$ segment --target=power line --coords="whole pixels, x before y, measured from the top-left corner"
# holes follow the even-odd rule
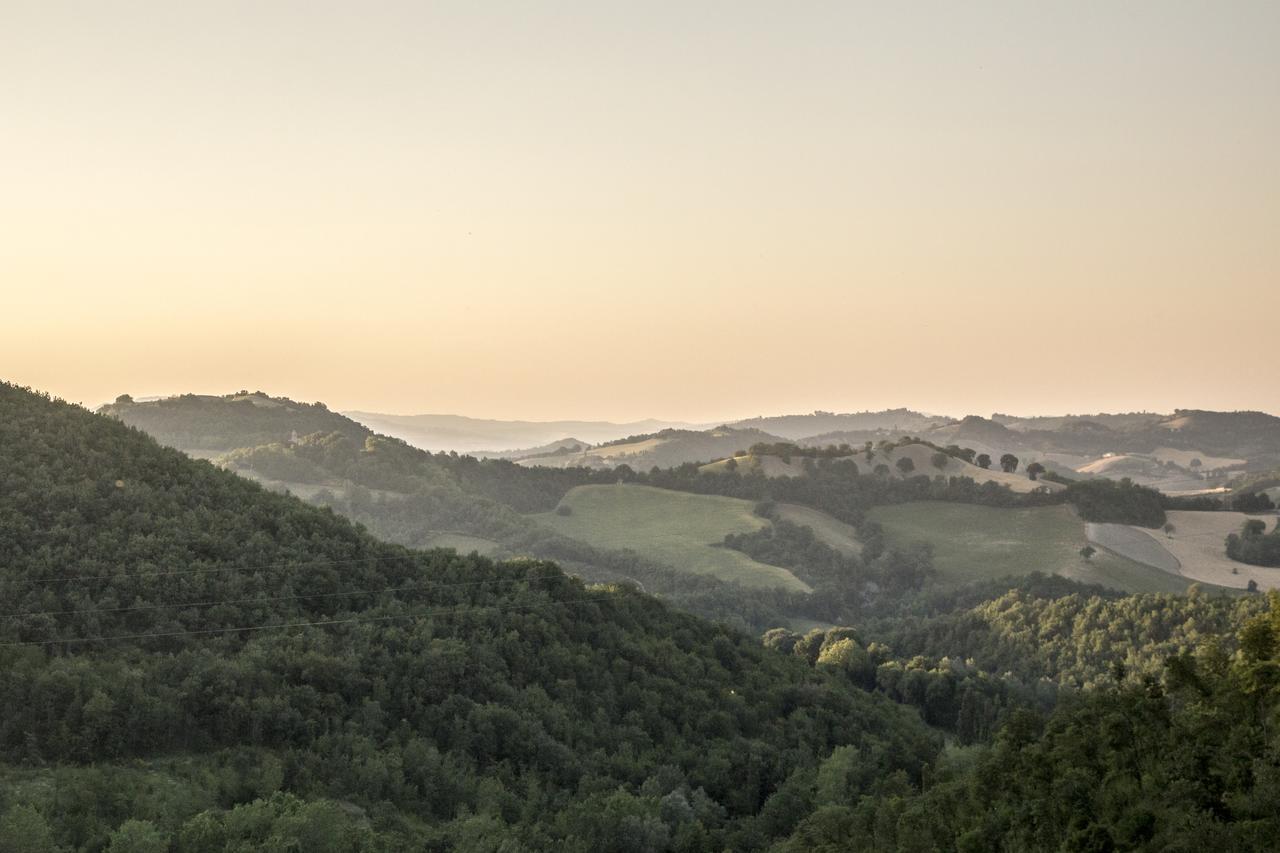
[[[418,619],[468,610],[487,609],[503,612],[528,611],[557,606],[571,606],[604,600],[609,594],[587,594],[575,600],[545,602],[541,604],[486,607],[475,605],[440,608],[417,613],[370,617],[357,616],[348,618],[221,628],[89,637],[66,638],[36,641],[0,642],[0,648],[15,647],[31,647],[78,643],[103,642],[184,636],[229,634],[233,633],[358,623],[374,623],[392,621],[398,619]]]
[[[34,578],[17,582],[29,584],[54,584],[64,580],[70,583],[87,580],[118,580],[122,578],[168,578],[175,575],[205,575],[231,573],[235,571],[258,571],[266,569],[287,569],[298,565],[298,561],[289,560],[277,562],[265,562],[261,564],[246,566],[213,566],[208,569],[179,569],[159,571],[137,571],[137,573],[113,575],[56,575],[51,578]],[[307,561],[302,565],[321,566],[347,566],[364,562],[385,562],[401,560],[415,563],[424,552],[409,552],[402,555],[393,555],[362,557],[352,557],[347,560],[318,560]]]
[[[133,612],[154,610],[205,607],[222,605],[344,597],[414,591],[423,592],[495,583],[544,580],[571,576],[561,570],[543,575],[533,575],[498,577],[462,582],[415,584],[402,586],[324,593],[312,593],[277,596],[264,596],[236,599],[216,599],[207,601],[141,605],[115,607],[13,612],[0,614],[0,619],[11,619],[27,617]]]

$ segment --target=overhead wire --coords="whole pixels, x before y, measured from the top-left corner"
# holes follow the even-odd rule
[[[109,607],[35,611],[18,611],[0,614],[0,619],[12,619],[39,616],[84,615],[99,613],[117,613],[195,607],[210,607],[222,604],[239,604],[374,595],[399,592],[424,592],[483,585],[493,583],[507,583],[521,581],[536,581],[571,576],[560,569],[546,574],[487,578],[473,581],[441,583],[428,582],[374,589],[364,589],[322,593],[305,593],[276,596],[262,596],[234,599],[214,599],[203,601]]]
[[[95,637],[69,637],[32,641],[18,641],[0,642],[0,648],[26,647],[165,638],[184,636],[228,634],[233,633],[345,624],[386,622],[401,619],[419,619],[456,612],[475,611],[478,605],[462,605],[403,614],[369,617],[359,616],[334,619],[273,624],[269,623],[257,625],[99,636]],[[550,607],[571,606],[604,600],[609,594],[588,593],[576,599],[545,602],[539,604],[506,606],[497,605],[485,608],[505,612],[536,610]]]

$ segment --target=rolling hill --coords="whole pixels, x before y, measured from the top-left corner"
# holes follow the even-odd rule
[[[1025,474],[1004,472],[998,468],[984,469],[958,458],[948,456],[941,468],[933,460],[938,451],[928,445],[913,443],[887,449],[873,449],[869,460],[865,452],[835,458],[856,466],[859,475],[873,475],[882,466],[887,469],[882,475],[892,478],[903,479],[919,476],[967,477],[980,484],[990,482],[1009,487],[1013,492],[1026,493],[1037,491],[1059,491],[1064,488],[1061,484],[1045,480],[1032,480]],[[817,465],[812,458],[796,456],[787,461],[773,454],[753,454],[731,459],[725,459],[702,466],[702,470],[713,472],[736,470],[746,474],[758,472],[768,477],[796,477],[806,474],[806,465]],[[898,465],[902,459],[910,459],[911,469],[906,472]]]
[[[500,563],[447,551],[417,552],[380,542],[343,518],[177,453],[111,419],[4,384],[0,389],[0,587],[11,613],[0,626],[0,775],[7,781],[1,826],[77,848],[102,849],[112,834],[149,839],[147,849],[164,849],[181,837],[184,849],[256,849],[265,837],[284,849],[400,850],[423,845],[456,850],[480,836],[488,849],[610,849],[620,825],[661,838],[692,836],[706,849],[741,849],[785,837],[793,824],[770,825],[757,818],[794,774],[811,772],[838,747],[865,757],[859,790],[898,770],[915,780],[941,744],[913,715],[825,670],[625,589],[585,587],[551,564],[528,560]]]
[[[1167,518],[1172,528],[1169,532],[1153,531],[1127,525],[1088,525],[1087,533],[1091,542],[1134,561],[1162,569],[1192,581],[1245,590],[1252,580],[1261,590],[1280,589],[1280,569],[1255,566],[1233,560],[1226,556],[1224,542],[1229,533],[1238,533],[1246,519],[1257,518],[1271,525],[1276,516],[1234,512],[1170,511]]]
[[[779,441],[778,437],[755,429],[743,429],[724,426],[702,431],[679,429],[664,430],[660,432],[634,436],[589,448],[578,453],[541,454],[515,460],[520,464],[545,467],[564,467],[611,468],[625,464],[635,470],[647,470],[654,467],[669,468],[688,463],[703,462],[732,455],[757,443]]]
[[[1097,584],[1128,592],[1184,592],[1193,581],[1115,554],[1102,552],[1087,561],[1078,553],[1088,542],[1084,523],[1068,507],[1060,506],[1012,509],[932,502],[921,502],[878,507],[871,512],[872,519],[883,526],[890,541],[928,543],[934,550],[934,566],[943,582],[955,584],[1027,574],[1031,571],[1051,572],[1085,583]]]
[[[727,534],[756,531],[768,526],[768,522],[754,514],[752,502],[725,497],[697,495],[636,485],[596,485],[576,487],[564,497],[556,511],[540,515],[537,520],[562,534],[607,549],[631,549],[687,571],[707,574],[748,586],[771,586],[808,593],[811,588],[785,569],[758,562],[721,544]]]
[[[401,439],[416,447],[431,451],[443,451],[499,453],[524,448],[535,448],[573,436],[590,445],[612,441],[631,435],[646,434],[668,429],[704,429],[709,426],[653,419],[624,423],[572,420],[548,421],[495,420],[443,414],[400,415],[353,411],[344,414],[375,432]]]
[[[807,415],[762,416],[733,422],[728,425],[741,429],[752,429],[794,441],[824,434],[843,433],[879,433],[910,434],[923,432],[936,425],[950,422],[950,418],[924,414],[903,408],[890,410],[839,414],[817,411]]]
[[[329,410],[322,403],[306,404],[283,398],[270,397],[262,392],[241,392],[220,396],[187,394],[137,403],[125,394],[115,402],[101,407],[99,412],[147,432],[163,444],[180,449],[192,456],[208,457],[236,449],[290,441],[315,432],[336,433],[355,438],[363,438],[369,431],[352,420]]]
[[[689,611],[757,631],[781,624],[797,624],[820,605],[801,594],[779,599],[769,584],[751,583],[763,576],[782,579],[781,588],[801,592],[808,588],[785,569],[753,560],[736,551],[710,547],[741,528],[726,525],[693,551],[711,562],[685,562],[690,552],[672,549],[661,535],[627,541],[625,551],[596,535],[567,536],[545,517],[570,490],[580,486],[614,484],[619,477],[609,468],[521,466],[509,460],[427,452],[396,439],[378,435],[341,415],[330,415],[343,432],[316,432],[299,437],[273,419],[271,436],[285,433],[290,439],[213,454],[215,463],[276,491],[291,493],[345,515],[386,540],[413,547],[455,547],[462,553],[531,556],[560,561],[571,573],[592,581],[629,581]],[[153,418],[167,429],[166,438],[182,449],[214,428],[226,435],[256,437],[263,434],[262,411],[274,413],[299,409],[284,398],[271,407],[243,405],[235,396],[201,398],[195,415],[180,423],[159,418],[167,410],[152,404],[129,405],[122,414],[133,423],[148,429]],[[752,567],[756,573],[708,572],[707,567]],[[704,433],[675,439],[707,440]],[[118,409],[107,410],[119,419]]]

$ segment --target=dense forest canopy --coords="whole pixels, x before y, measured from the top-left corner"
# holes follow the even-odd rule
[[[797,772],[810,772],[837,746],[867,756],[860,787],[897,770],[916,780],[940,743],[913,715],[841,679],[765,649],[750,637],[676,612],[627,589],[587,587],[537,560],[505,563],[383,545],[343,518],[166,449],[135,429],[14,387],[0,390],[0,584],[11,609],[0,635],[0,754],[13,768],[55,768],[70,788],[51,796],[46,785],[11,787],[3,803],[5,825],[29,825],[61,845],[99,849],[111,838],[154,835],[192,851],[240,837],[252,811],[267,831],[301,836],[335,826],[353,849],[443,849],[470,844],[508,849],[752,849],[788,830],[768,816],[769,797]],[[163,802],[140,788],[136,767],[148,767],[190,794],[180,802]],[[130,791],[129,805],[101,798],[102,783]]]

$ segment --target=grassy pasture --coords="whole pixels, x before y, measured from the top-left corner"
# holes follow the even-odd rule
[[[562,534],[605,549],[629,549],[681,570],[712,575],[749,586],[778,586],[808,592],[810,588],[786,569],[757,562],[742,553],[719,546],[726,534],[750,532],[766,526],[767,522],[753,514],[753,502],[725,497],[697,495],[637,485],[591,485],[572,489],[561,502],[571,514],[545,513],[533,516],[545,525]]]
[[[851,526],[839,521],[831,516],[818,510],[803,506],[785,503],[777,505],[776,511],[780,518],[798,525],[810,527],[818,539],[836,550],[848,555],[856,556],[861,554],[862,547],[856,536],[856,530]]]
[[[882,524],[891,543],[927,542],[934,547],[935,563],[941,582],[960,583],[1040,571],[1132,592],[1184,592],[1191,581],[1102,550],[1087,562],[1078,553],[1087,543],[1084,523],[1066,506],[1010,509],[944,502],[916,502],[875,508],[870,517]]]

